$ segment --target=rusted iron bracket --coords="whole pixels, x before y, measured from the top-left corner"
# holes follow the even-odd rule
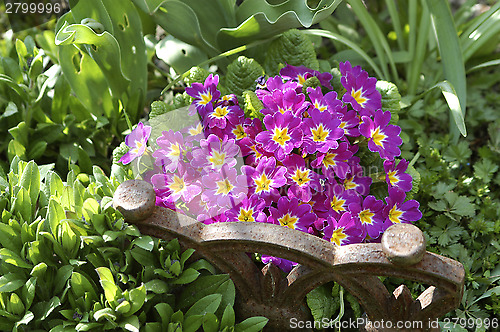
[[[136,225],[142,233],[165,239],[178,238],[182,245],[193,248],[223,272],[230,275],[238,291],[236,307],[241,317],[260,315],[269,318],[269,330],[283,331],[291,328],[290,320],[303,321],[311,319],[304,306],[304,297],[311,290],[329,281],[337,282],[358,299],[370,320],[363,328],[367,331],[405,331],[404,328],[388,328],[391,324],[380,324],[380,322],[412,322],[412,327],[407,331],[440,331],[435,327],[436,319],[459,306],[462,295],[465,273],[462,264],[451,259],[425,251],[425,240],[421,231],[416,226],[405,224],[393,225],[385,232],[381,243],[355,244],[338,247],[317,237],[273,224],[236,222],[205,225],[193,219],[171,210],[155,206],[155,194],[151,184],[141,180],[129,180],[120,185],[114,195],[114,205],[123,215],[126,220]],[[260,270],[247,253],[255,252],[284,258],[300,263],[285,278],[276,266],[269,264]],[[402,284],[391,294],[380,280],[380,276],[399,278],[416,281],[429,286],[417,299],[413,299],[408,288]],[[416,328],[415,322],[421,322],[421,328]]]

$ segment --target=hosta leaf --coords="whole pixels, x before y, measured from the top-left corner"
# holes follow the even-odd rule
[[[235,13],[238,26],[223,28],[217,34],[217,43],[222,51],[257,40],[271,37],[293,28],[305,27],[308,28],[312,25],[330,16],[332,13],[341,2],[341,0],[321,0],[315,8],[309,7],[306,0],[291,0],[282,2],[277,5],[273,5],[264,0],[255,0],[251,1],[244,1],[237,9]]]
[[[299,30],[293,29],[284,33],[276,40],[272,42],[267,51],[264,66],[267,75],[276,75],[281,67],[287,64],[294,66],[303,66],[315,70],[319,70],[319,65],[313,45],[309,38]]]
[[[138,311],[140,309],[141,309],[145,302],[146,298],[146,287],[143,283],[142,285],[136,288],[132,289],[129,293],[129,297],[131,305],[131,309],[130,310],[126,315],[131,315]]]
[[[18,267],[30,269],[34,266],[28,263],[16,253],[6,248],[1,248],[0,251],[0,260],[1,260],[6,263],[11,264]]]
[[[189,310],[186,312],[185,316],[187,317],[195,315],[203,315],[208,312],[215,313],[219,306],[221,302],[222,298],[222,294],[212,294],[204,297],[191,306]]]
[[[52,312],[52,311],[60,305],[61,305],[60,299],[56,296],[54,296],[51,300],[45,303],[44,304],[41,318],[39,319],[43,320],[47,318]]]
[[[112,272],[108,268],[104,267],[97,267],[96,270],[99,276],[101,285],[104,290],[106,300],[110,303],[115,303],[121,295],[121,290],[116,286]]]

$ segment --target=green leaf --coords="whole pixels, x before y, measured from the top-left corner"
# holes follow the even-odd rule
[[[192,282],[197,279],[200,274],[197,270],[190,268],[188,268],[182,272],[178,278],[172,281],[173,284],[179,284],[179,285],[183,284],[187,284]]]
[[[127,315],[131,315],[138,311],[140,309],[141,309],[145,302],[146,298],[146,287],[144,284],[140,284],[142,285],[138,287],[133,289],[129,292],[129,297],[131,305],[131,308]]]
[[[150,251],[154,248],[154,240],[149,236],[142,236],[138,238],[137,238],[132,241],[132,243],[145,250]]]
[[[125,330],[133,332],[139,332],[141,326],[138,317],[134,315],[126,318],[120,323],[120,327],[121,327]]]
[[[36,284],[37,278],[33,277],[32,277],[23,285],[22,290],[22,295],[26,309],[30,308],[33,302],[34,298],[36,294]]]
[[[184,42],[170,35],[161,40],[155,47],[157,57],[172,67],[178,73],[182,73],[187,71],[194,66],[207,60],[208,58],[206,54],[201,50],[199,48]]]
[[[498,171],[498,165],[494,164],[490,159],[485,158],[476,163],[473,167],[474,169],[474,176],[482,180],[483,182],[488,183],[492,180],[494,173]]]
[[[192,315],[190,316],[186,316],[182,325],[183,331],[186,332],[196,332],[202,326],[203,320],[203,315]]]
[[[6,248],[1,248],[0,251],[0,260],[4,261],[6,263],[11,264],[18,267],[23,268],[31,269],[33,266],[27,262],[17,254],[11,250],[10,250]]]
[[[49,204],[46,218],[48,222],[50,227],[51,232],[55,237],[57,234],[57,229],[62,220],[66,219],[66,217],[63,209],[61,206],[55,199],[51,198],[49,202]]]
[[[310,309],[315,321],[321,321],[324,319],[331,319],[334,314],[336,313],[340,306],[339,299],[331,295],[332,291],[332,287],[328,284],[324,284],[308,293],[306,297],[308,306]]]
[[[225,328],[233,327],[235,323],[235,313],[232,305],[227,305],[224,310],[221,320],[220,329],[222,330]]]
[[[165,281],[158,279],[154,279],[145,283],[146,290],[152,292],[156,294],[161,294],[165,293],[169,290],[169,286],[168,285]]]
[[[178,302],[178,308],[183,309],[190,307],[197,301],[206,296],[210,294],[214,294],[217,290],[222,284],[230,279],[228,275],[212,275],[208,276],[204,276],[200,277],[193,283],[186,286],[183,290],[179,297]]]
[[[11,293],[9,301],[7,305],[9,307],[10,305],[10,309],[8,311],[15,315],[21,315],[25,310],[25,309],[24,305],[19,296],[15,293]]]
[[[92,283],[83,275],[77,272],[72,272],[70,282],[71,287],[71,291],[74,293],[77,298],[82,297],[86,294],[90,294],[93,299],[97,300],[97,294],[94,288]]]
[[[195,315],[203,315],[207,313],[215,313],[217,310],[222,300],[222,294],[212,294],[204,297],[199,300],[194,304],[190,308],[185,315],[187,317]]]
[[[268,319],[264,317],[260,317],[258,316],[256,317],[252,317],[247,319],[240,323],[235,326],[235,332],[256,332],[260,331],[264,328],[268,321]]]
[[[104,290],[106,300],[110,303],[114,304],[121,297],[121,293],[120,289],[116,286],[112,272],[108,268],[104,267],[97,267],[96,270],[99,276],[101,285]]]
[[[99,310],[94,313],[94,319],[97,321],[104,317],[106,319],[110,321],[115,321],[117,317],[114,313],[113,309],[109,308],[105,308]]]
[[[219,331],[219,325],[218,320],[216,315],[211,313],[206,313],[203,319],[203,331],[206,332],[215,332]]]
[[[44,304],[44,308],[42,312],[41,320],[45,320],[52,312],[52,311],[60,305],[61,305],[60,299],[56,296],[54,296],[51,300],[45,303]]]
[[[223,83],[225,88],[232,93],[234,93],[241,102],[243,91],[248,90],[253,90],[256,84],[255,82],[259,77],[264,75],[264,70],[260,64],[255,60],[242,56],[240,56],[227,67],[227,72],[224,78]]]
[[[238,26],[233,28],[231,27],[220,29],[216,36],[217,42],[221,50],[226,50],[241,45],[247,44],[256,40],[269,38],[293,28],[305,27],[308,28],[326,18],[330,16],[336,8],[341,2],[341,0],[323,0],[319,2],[315,8],[308,7],[307,1],[299,0],[290,0],[274,5],[264,0],[255,0],[253,1],[244,1],[237,9],[235,13]]]
[[[426,2],[429,8],[439,50],[441,56],[445,79],[450,82],[444,87],[440,87],[451,110],[457,126],[463,136],[466,136],[465,124],[463,119],[466,112],[466,100],[467,94],[466,79],[463,55],[453,17],[447,0],[427,0]]]
[[[459,96],[451,82],[445,81],[441,81],[428,90],[438,87],[441,91],[446,100],[451,112],[457,127],[462,135],[466,138],[467,133],[464,120],[465,108],[461,107],[462,103]]]

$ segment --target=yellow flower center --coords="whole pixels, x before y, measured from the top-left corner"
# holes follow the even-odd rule
[[[201,124],[202,123],[197,123],[199,124],[195,127],[190,128],[189,130],[189,134],[193,136],[197,135],[198,134],[202,133],[203,128]]]
[[[290,215],[288,212],[287,214],[280,218],[278,220],[280,224],[280,225],[291,228],[291,229],[295,229],[295,224],[298,220],[298,218],[294,216],[290,216]]]
[[[200,95],[201,99],[198,103],[204,105],[205,105],[212,101],[212,96],[210,91],[205,91],[207,92],[203,93]]]
[[[296,169],[295,174],[291,177],[294,182],[301,186],[312,180],[309,178],[309,174],[310,170],[306,169],[302,171],[301,169]]]
[[[324,128],[322,124],[319,124],[315,129],[311,128],[311,132],[313,136],[313,140],[316,142],[324,142],[328,136],[329,135],[329,131],[328,130]]]
[[[224,118],[229,112],[228,107],[226,106],[218,106],[211,115],[211,117],[218,118]]]
[[[302,85],[305,83],[306,79],[303,75],[299,74],[297,78],[298,78],[298,82],[301,86]]]
[[[178,144],[172,144],[170,147],[170,151],[169,155],[175,157],[180,157],[181,151],[180,153],[180,148]]]
[[[235,135],[238,140],[243,138],[247,136],[246,132],[244,130],[243,126],[240,124],[232,131],[234,135]]]
[[[344,211],[345,211],[345,208],[343,206],[345,202],[345,200],[339,199],[335,196],[334,196],[331,201],[331,206],[333,210],[337,212]]]
[[[326,109],[327,111],[327,106],[326,106],[322,104],[321,104],[316,100],[313,105],[317,109],[321,112],[325,111]]]
[[[372,218],[375,214],[370,211],[369,209],[364,209],[366,210],[362,210],[359,214],[360,221],[364,224],[372,224],[373,222]]]
[[[383,142],[386,137],[387,136],[381,133],[380,132],[380,127],[378,127],[372,132],[372,136],[371,136],[374,143],[379,146],[383,146],[382,142]]]
[[[258,151],[256,147],[256,145],[253,145],[250,147],[252,151],[254,151],[257,158],[260,158],[263,154]]]
[[[278,127],[277,126],[274,130],[274,135],[272,139],[277,143],[282,146],[284,146],[286,142],[290,140],[291,137],[287,134],[288,128],[284,128],[282,129]]]
[[[226,155],[225,153],[218,153],[220,152],[213,150],[211,156],[209,159],[209,162],[212,163],[213,168],[220,168],[224,163]]]
[[[267,178],[266,174],[264,173],[263,172],[260,178],[261,179],[257,179],[254,181],[256,185],[256,190],[255,188],[256,193],[260,193],[262,191],[269,191],[270,189],[271,180]]]
[[[140,149],[142,148],[144,144],[140,141],[136,141],[134,142],[136,147],[132,150],[133,155],[134,154],[138,154]]]
[[[353,176],[349,176],[351,177],[346,177],[346,179],[344,181],[344,186],[346,190],[351,189],[355,189],[357,186],[357,184],[353,182]]]
[[[328,168],[330,166],[334,166],[336,165],[336,161],[333,159],[338,155],[334,153],[327,153],[324,157],[322,162],[324,166]]]
[[[253,222],[255,221],[253,217],[253,211],[252,209],[246,210],[242,208],[240,209],[240,213],[238,217],[238,220],[242,222]]]
[[[367,100],[367,99],[363,97],[363,91],[362,89],[354,90],[354,88],[352,88],[351,95],[356,101],[359,105],[363,106],[363,105]]]
[[[389,218],[391,222],[396,223],[400,223],[399,217],[403,214],[403,212],[398,210],[397,209],[395,204],[389,212]]]
[[[174,175],[173,180],[173,182],[169,185],[169,189],[173,191],[173,192],[177,194],[186,188],[184,180],[176,175]]]
[[[345,238],[347,238],[347,235],[343,233],[343,227],[339,228],[334,231],[330,240],[330,242],[332,242],[336,244],[338,246],[340,246]]]
[[[216,192],[216,194],[222,194],[227,195],[234,187],[234,185],[230,183],[231,182],[227,179],[224,179],[224,180],[216,182],[218,188]]]
[[[392,172],[388,172],[388,178],[390,182],[391,185],[394,185],[400,181],[398,177],[395,176],[397,172],[395,171],[390,171]]]

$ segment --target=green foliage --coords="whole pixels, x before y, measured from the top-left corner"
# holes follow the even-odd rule
[[[254,89],[256,84],[255,81],[260,77],[264,75],[264,71],[260,64],[256,60],[247,58],[243,56],[240,56],[228,66],[226,74],[222,83],[225,89],[231,93],[233,93],[237,96],[239,100],[242,100],[243,91]]]
[[[14,156],[8,175],[1,175],[0,205],[3,206],[0,224],[0,328],[5,331],[21,329],[55,331],[151,330],[173,329],[177,326],[186,331],[195,331],[202,327],[206,332],[225,327],[229,331],[257,331],[265,326],[267,319],[263,317],[253,317],[237,324],[233,308],[236,294],[234,285],[227,275],[215,274],[215,270],[207,261],[190,259],[194,249],[181,250],[177,239],[169,242],[141,235],[135,226],[128,225],[112,206],[112,195],[120,180],[114,176],[107,178],[99,167],[94,167],[91,176],[79,172],[78,167],[73,167],[64,183],[53,169],[53,165],[38,166],[32,161],[27,163]],[[86,186],[80,181],[88,177]]]
[[[272,42],[267,51],[264,66],[267,74],[272,76],[277,74],[281,68],[287,64],[295,66],[305,66],[314,70],[319,70],[319,65],[314,48],[309,38],[299,30],[293,29],[282,34],[279,38]]]

